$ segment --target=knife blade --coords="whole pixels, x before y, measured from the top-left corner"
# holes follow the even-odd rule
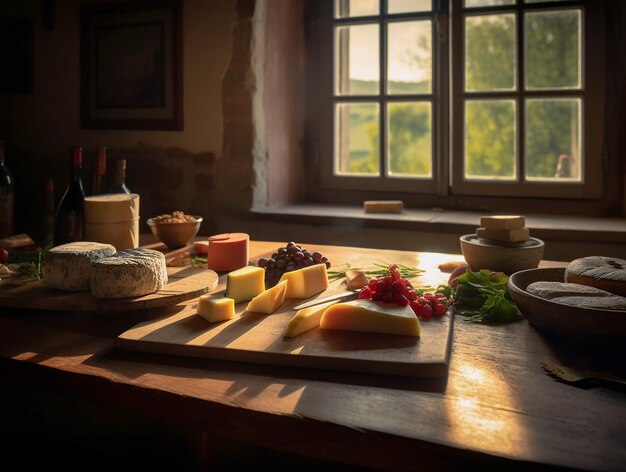
[[[298,310],[306,308],[320,304],[332,301],[344,301],[358,298],[358,296],[360,289],[358,290],[351,290],[324,297],[319,298],[306,302],[300,304],[293,307],[293,310]]]

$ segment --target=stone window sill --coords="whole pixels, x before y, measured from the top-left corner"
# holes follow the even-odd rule
[[[327,227],[330,234],[344,235],[344,244],[346,231],[352,228],[378,235],[385,233],[390,229],[410,235],[414,234],[431,240],[430,247],[437,249],[436,241],[441,240],[442,251],[446,250],[458,252],[458,235],[474,233],[483,213],[473,212],[451,211],[439,209],[406,209],[400,214],[366,214],[361,207],[314,204],[296,204],[273,208],[254,209],[250,215],[251,219],[268,221],[281,225],[314,225],[318,227]],[[526,214],[526,225],[530,230],[530,235],[546,241],[546,258],[565,261],[586,255],[604,255],[626,259],[626,218],[584,217],[554,215]],[[354,240],[355,245],[363,244],[363,240]],[[443,247],[443,241],[447,241],[447,247]]]

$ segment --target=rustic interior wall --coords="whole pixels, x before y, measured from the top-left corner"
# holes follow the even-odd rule
[[[3,2],[0,13],[33,17],[35,28],[34,93],[8,96],[0,100],[3,128],[11,156],[10,164],[16,179],[16,228],[27,232],[38,224],[37,209],[41,194],[41,183],[46,176],[53,176],[58,201],[68,182],[69,146],[82,144],[84,151],[84,179],[88,191],[95,162],[95,149],[103,144],[109,149],[110,163],[119,158],[127,158],[127,182],[130,189],[140,193],[142,221],[155,214],[177,209],[209,216],[222,199],[217,192],[217,182],[223,180],[216,173],[223,155],[224,120],[222,106],[222,85],[236,42],[234,34],[238,17],[237,0],[185,0],[183,6],[183,95],[184,131],[92,130],[80,129],[80,6],[86,2],[75,0],[56,1],[55,28],[49,31],[42,26],[41,1],[27,0],[23,2]]]

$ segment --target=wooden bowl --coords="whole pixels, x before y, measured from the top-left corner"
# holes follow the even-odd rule
[[[619,345],[623,346],[626,341],[626,311],[584,308],[562,304],[547,300],[527,292],[526,287],[530,284],[537,281],[564,281],[565,268],[542,268],[519,271],[509,277],[508,286],[510,294],[523,316],[539,331],[565,339],[590,346],[602,348],[612,348]]]
[[[153,218],[148,219],[147,223],[151,230],[153,235],[170,249],[175,249],[184,247],[190,244],[197,234],[201,225],[203,218],[199,216],[192,215],[196,221],[179,223],[165,223],[155,222]]]
[[[488,269],[503,272],[509,275],[518,271],[538,267],[540,261],[543,255],[545,245],[543,241],[532,237],[526,242],[508,246],[498,245],[480,238],[475,234],[468,234],[460,237],[461,251],[466,261],[474,271],[482,269]]]

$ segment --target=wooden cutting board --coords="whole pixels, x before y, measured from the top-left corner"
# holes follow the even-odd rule
[[[4,283],[0,286],[0,308],[14,308],[44,310],[85,311],[90,312],[111,313],[168,306],[178,304],[198,297],[215,289],[218,282],[218,276],[214,271],[198,267],[189,267],[185,268],[168,268],[169,281],[164,288],[155,293],[143,296],[123,299],[101,299],[93,297],[89,292],[69,292],[53,289],[41,281],[30,282],[23,285],[12,285]]]
[[[293,338],[283,338],[283,330],[295,313],[292,308],[303,300],[288,299],[278,311],[269,315],[245,312],[246,302],[236,305],[236,316],[232,320],[212,324],[196,314],[197,302],[189,302],[175,315],[138,324],[118,337],[117,344],[120,348],[147,352],[265,364],[418,377],[439,377],[447,374],[452,336],[453,316],[448,312],[441,319],[421,323],[421,337],[415,337],[314,329]],[[332,284],[328,291],[317,296],[324,296],[343,290],[338,284]],[[225,289],[225,280],[222,276],[217,291]]]

